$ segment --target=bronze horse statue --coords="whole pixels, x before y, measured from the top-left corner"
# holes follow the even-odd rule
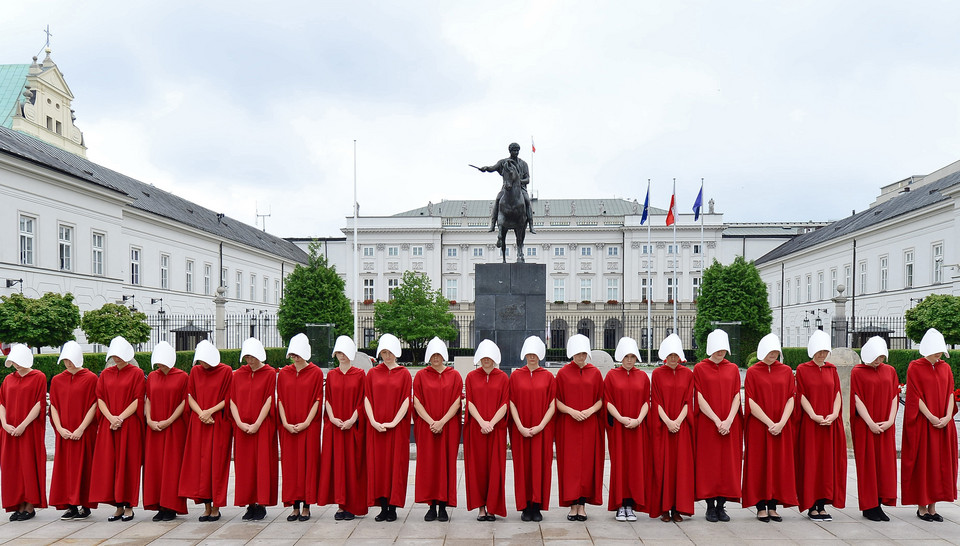
[[[525,262],[523,246],[528,220],[525,201],[521,189],[519,173],[515,165],[508,162],[505,166],[503,174],[504,186],[503,194],[498,203],[499,207],[497,224],[498,222],[499,230],[496,246],[501,249],[502,261],[506,264],[506,234],[512,229],[515,235],[517,252],[517,263]]]

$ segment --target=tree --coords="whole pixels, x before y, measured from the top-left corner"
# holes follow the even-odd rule
[[[448,341],[456,337],[457,329],[453,324],[454,316],[449,311],[449,301],[442,297],[440,290],[431,290],[430,277],[411,271],[405,271],[399,286],[394,289],[392,300],[385,302],[381,301],[374,303],[374,324],[377,331],[396,335],[399,339],[405,342],[416,352],[423,348],[430,339],[437,337]]]
[[[63,295],[49,292],[38,299],[28,298],[18,293],[0,297],[0,340],[7,342],[20,342],[37,349],[44,346],[59,347],[67,341],[75,339],[74,331],[80,324],[79,308],[73,302],[74,296],[69,293]]]
[[[150,339],[151,327],[147,324],[145,313],[134,311],[123,305],[112,303],[106,303],[100,309],[84,312],[80,328],[85,332],[88,342],[103,345],[109,345],[111,340],[117,336],[122,336],[132,344],[144,343]]]
[[[934,294],[926,297],[917,306],[906,311],[905,316],[906,321],[905,330],[906,336],[915,342],[919,342],[928,329],[935,328],[943,334],[947,344],[954,345],[960,343],[960,296]]]
[[[298,333],[303,332],[307,323],[334,323],[336,335],[353,335],[353,316],[350,306],[350,302],[344,294],[345,281],[337,274],[335,266],[329,265],[327,258],[319,253],[319,242],[313,241],[309,248],[309,259],[307,265],[298,264],[285,280],[284,295],[279,305],[277,327],[285,342]]]
[[[711,321],[740,321],[740,346],[746,351],[754,349],[762,337],[771,332],[772,314],[768,301],[768,292],[753,262],[747,262],[742,256],[738,256],[730,266],[724,266],[715,260],[711,266],[704,271],[699,295],[697,301],[697,314],[694,331],[695,338],[698,346],[697,353],[700,358],[704,358],[706,351],[706,338],[713,329]],[[747,353],[740,351],[741,356]]]

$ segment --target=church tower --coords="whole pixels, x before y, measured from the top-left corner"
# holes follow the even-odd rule
[[[51,58],[51,49],[47,46],[45,59],[39,65],[35,56],[31,65],[0,65],[0,125],[24,133],[74,154],[85,157],[86,149],[82,132],[74,125],[75,117],[71,105],[74,96],[59,69]]]

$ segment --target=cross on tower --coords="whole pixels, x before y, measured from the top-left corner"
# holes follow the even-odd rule
[[[46,35],[46,43],[45,47],[49,47],[50,45],[50,38],[52,35],[49,28],[49,25],[47,25],[44,31]]]

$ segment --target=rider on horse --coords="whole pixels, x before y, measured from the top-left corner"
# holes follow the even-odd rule
[[[526,189],[529,179],[529,168],[526,162],[518,157],[520,145],[512,142],[508,147],[510,157],[500,160],[493,166],[480,167],[479,170],[483,172],[496,172],[503,177],[504,183],[494,202],[489,232],[493,232],[497,223],[499,208],[499,202],[504,193],[507,180],[515,176],[519,178],[521,189],[525,204],[526,212],[530,233],[535,234],[533,223],[533,214],[529,195]]]

